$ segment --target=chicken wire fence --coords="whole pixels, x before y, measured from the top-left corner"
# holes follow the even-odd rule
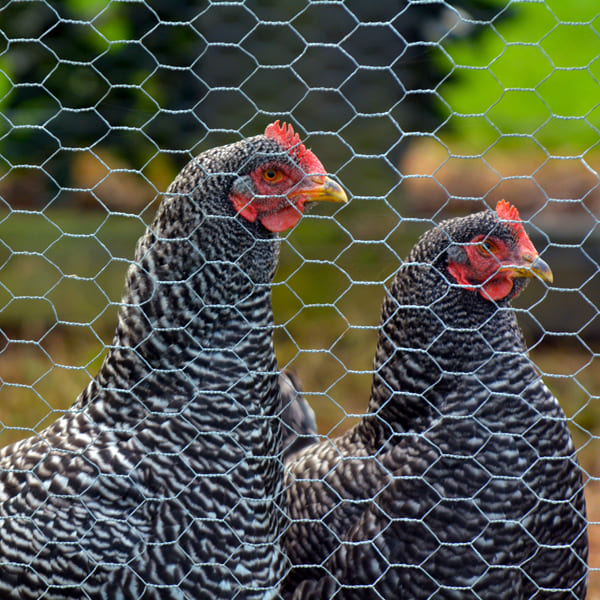
[[[600,371],[598,365],[600,274],[599,182],[600,12],[595,2],[468,0],[457,2],[422,0],[389,2],[272,0],[218,2],[9,0],[0,7],[0,325],[2,331],[0,411],[2,445],[35,434],[65,411],[94,376],[111,341],[124,278],[136,241],[152,218],[162,193],[184,163],[201,151],[260,133],[276,118],[290,122],[348,192],[351,201],[345,207],[316,207],[292,232],[284,234],[280,264],[273,290],[276,350],[280,367],[295,370],[315,411],[320,434],[332,437],[348,429],[367,408],[383,290],[420,234],[445,217],[471,213],[504,198],[518,206],[534,244],[554,270],[555,284],[532,283],[517,303],[518,316],[534,361],[566,411],[585,475],[591,546],[590,597],[600,597],[600,584],[596,583],[596,539]]]

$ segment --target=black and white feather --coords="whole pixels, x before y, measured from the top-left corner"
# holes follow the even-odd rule
[[[302,449],[318,441],[318,437],[315,412],[303,396],[301,384],[298,375],[291,371],[283,371],[280,376],[279,382],[282,410],[281,416],[282,426],[282,447],[283,451],[282,458],[285,462],[294,454],[298,453]]]
[[[284,598],[305,599],[500,599],[585,599],[587,580],[587,533],[582,478],[564,413],[529,358],[509,300],[525,283],[515,278],[515,289],[504,299],[493,303],[476,290],[458,285],[448,272],[448,261],[460,244],[493,233],[510,241],[514,228],[500,222],[495,213],[489,211],[445,222],[422,237],[396,276],[384,302],[368,413],[355,427],[337,439],[320,441],[289,458],[286,485],[291,522],[283,544],[294,566],[283,587]]]
[[[275,597],[286,563],[280,547],[282,513],[278,504],[283,476],[281,461],[278,376],[272,341],[270,285],[278,259],[278,237],[262,225],[239,216],[227,194],[259,164],[270,159],[294,161],[276,141],[260,136],[205,152],[189,163],[171,185],[151,226],[138,243],[134,261],[129,268],[115,336],[100,371],[67,414],[39,434],[0,451],[0,597],[24,600],[105,599],[263,599]]]

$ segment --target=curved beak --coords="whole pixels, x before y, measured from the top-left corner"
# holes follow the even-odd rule
[[[293,190],[287,196],[296,204],[299,200],[303,203],[308,202],[321,202],[326,201],[330,202],[347,203],[348,199],[346,194],[342,187],[334,180],[326,176],[308,176]]]
[[[546,283],[551,284],[553,283],[553,274],[548,264],[538,256],[523,255],[522,258],[522,264],[517,267],[513,267],[512,270],[515,275],[519,277],[537,277]]]

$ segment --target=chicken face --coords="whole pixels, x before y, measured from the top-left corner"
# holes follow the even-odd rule
[[[320,201],[347,202],[347,197],[340,185],[325,175],[325,169],[316,156],[301,143],[291,126],[280,126],[278,121],[266,127],[265,137],[275,140],[283,150],[280,157],[266,156],[249,174],[239,178],[234,182],[230,197],[231,202],[238,213],[248,221],[254,222],[258,219],[267,230],[274,232],[281,232],[294,226],[302,216],[306,203]]]
[[[496,208],[498,224],[490,233],[480,233],[471,238],[466,244],[451,247],[448,253],[449,257],[447,270],[457,283],[467,289],[479,292],[484,299],[494,301],[518,294],[523,286],[515,286],[515,281],[522,278],[538,277],[548,283],[552,283],[553,277],[549,266],[539,257],[538,253],[524,229],[516,208],[504,201],[500,201]]]

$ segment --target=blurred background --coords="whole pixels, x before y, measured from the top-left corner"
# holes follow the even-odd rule
[[[600,569],[600,458],[600,176],[600,8],[596,0],[559,0],[365,1],[251,0],[241,2],[66,0],[8,0],[0,11],[0,445],[33,434],[66,410],[97,371],[112,337],[125,272],[136,242],[173,177],[191,157],[208,148],[262,132],[266,124],[277,118],[289,121],[348,191],[351,202],[343,208],[318,206],[284,240],[274,294],[277,352],[280,366],[297,370],[316,413],[321,434],[334,435],[350,427],[367,406],[381,302],[385,287],[419,234],[446,216],[470,213],[505,198],[517,205],[534,242],[556,274],[552,288],[535,281],[518,301],[519,316],[532,356],[567,413],[585,472],[592,546],[591,567]],[[589,598],[600,598],[600,573],[592,571]]]

